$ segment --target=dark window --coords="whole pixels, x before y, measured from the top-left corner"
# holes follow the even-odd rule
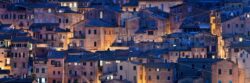
[[[20,59],[21,57],[21,53],[18,53],[19,57]]]
[[[61,19],[57,20],[60,22],[58,23],[61,23]]]
[[[121,74],[119,78],[121,79],[119,80],[123,80],[123,78]]]
[[[119,69],[122,70],[123,70],[123,66],[120,66]]]
[[[71,75],[72,74],[72,70],[69,70],[69,74]]]
[[[8,19],[8,15],[6,13],[5,18],[6,19]]]
[[[97,42],[94,42],[94,47],[98,46],[97,45]]]
[[[19,17],[18,15],[19,19],[23,19],[23,15],[19,15]]]
[[[79,34],[82,34],[81,30],[80,32],[79,30]]]
[[[72,80],[68,79],[68,83],[71,83],[71,81]]]
[[[78,83],[78,80],[76,79],[75,78],[74,83]]]
[[[97,30],[94,30],[94,34],[97,34]]]
[[[134,75],[134,81],[138,80],[137,79],[136,75],[135,77]]]
[[[232,69],[229,69],[229,75],[232,75],[233,72]]]
[[[16,15],[14,13],[13,15],[13,19],[16,19]]]
[[[156,78],[158,79],[156,80],[160,80],[160,76],[158,74]]]
[[[66,18],[65,23],[68,23],[70,21],[67,19]]]
[[[93,72],[90,72],[91,77],[93,74]]]
[[[148,31],[148,35],[154,35],[154,32],[152,31]]]
[[[192,69],[196,68],[195,67],[194,63],[193,65],[192,63]]]
[[[202,65],[202,68],[205,69],[206,67],[206,65]]]
[[[22,45],[25,47],[27,47],[27,44]],[[23,54],[24,54],[24,53],[23,52]]]
[[[56,83],[56,80],[53,80],[53,83]]]
[[[90,62],[90,66],[93,66],[93,64],[94,63]]]
[[[84,67],[86,64],[86,62],[83,62]]]
[[[39,73],[39,68],[36,68],[36,73]]]
[[[238,24],[236,24],[235,27],[238,28]]]
[[[23,58],[25,58],[25,53],[23,53]]]
[[[244,28],[244,24],[241,24],[241,28]]]
[[[42,35],[40,35],[40,39],[42,39]]]
[[[45,73],[45,68],[42,68],[42,73]]]
[[[212,46],[212,50],[213,52],[216,51],[217,46],[216,48],[216,46]]]
[[[222,83],[222,81],[220,80],[218,80],[218,83]]]
[[[161,4],[161,9],[164,10],[164,4]]]
[[[24,15],[24,19],[27,19],[27,15]]]
[[[13,64],[14,68],[16,68],[16,63]]]
[[[88,30],[88,34],[91,34],[91,30]]]
[[[83,72],[83,75],[86,76],[88,74],[85,72]]]
[[[75,76],[77,76],[77,71],[75,71]]]
[[[229,83],[233,83],[231,79],[229,82]]]
[[[218,69],[218,74],[221,75],[221,69]]]
[[[136,66],[133,66],[133,70],[136,70]]]
[[[134,13],[136,10],[136,8],[133,8]]]
[[[25,64],[26,65],[23,61],[22,66],[24,68],[26,68]]]
[[[167,78],[167,80],[170,80],[171,79],[169,75]]]
[[[151,76],[148,76],[148,80],[151,80]]]
[[[234,52],[239,52],[239,50],[240,49],[236,48],[235,47]]]

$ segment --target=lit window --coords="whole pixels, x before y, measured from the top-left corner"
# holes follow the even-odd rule
[[[243,38],[240,37],[239,40],[241,43],[243,40]]]
[[[63,3],[63,6],[67,6],[67,4],[65,3]]]
[[[7,63],[5,64],[10,64],[10,58],[7,58],[6,61]]]
[[[157,67],[156,71],[160,71],[159,67],[158,69]]]
[[[46,83],[45,79],[46,80],[45,78],[41,78],[41,81],[42,83]]]
[[[105,64],[111,64],[111,62],[107,62],[109,61],[105,62]]]
[[[113,75],[112,76],[111,74],[110,79],[113,80]]]
[[[75,1],[74,6],[75,7],[77,7],[77,3]]]
[[[103,17],[103,11],[101,11],[100,14],[100,19],[104,18]]]
[[[100,60],[100,66],[103,66],[103,62],[104,61]]]
[[[69,3],[69,7],[73,7],[73,4],[71,3]]]
[[[78,63],[74,63],[75,67],[77,64]]]
[[[62,13],[63,11],[64,10],[59,10],[59,13]]]
[[[120,61],[118,60],[116,60],[116,63],[120,63]]]
[[[49,13],[53,12],[52,11],[49,7],[48,12]]]

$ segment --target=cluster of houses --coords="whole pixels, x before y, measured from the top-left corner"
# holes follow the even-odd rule
[[[250,0],[0,0],[0,82],[7,83],[19,82],[20,83],[250,83]]]

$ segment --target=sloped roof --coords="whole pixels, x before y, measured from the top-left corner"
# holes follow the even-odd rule
[[[166,69],[173,68],[175,64],[173,63],[146,63],[142,65],[146,66],[144,67],[151,68],[162,68]]]
[[[11,40],[13,42],[37,42],[35,40],[30,37],[26,37],[19,36],[15,37],[12,37]]]
[[[85,21],[85,26],[88,27],[115,27],[115,25],[108,23],[103,20],[99,19],[89,19]]]
[[[235,48],[246,47],[250,47],[250,41],[244,41],[242,42],[234,43],[229,47]]]
[[[66,57],[67,53],[66,55],[66,52],[62,51],[50,51],[48,54],[48,58],[55,59],[60,59]]]
[[[56,8],[60,6],[58,4],[50,3],[32,3],[34,4],[29,4],[29,7],[32,8]]]
[[[178,61],[178,63],[214,63],[222,60],[223,59],[219,59],[205,58],[179,58]]]

